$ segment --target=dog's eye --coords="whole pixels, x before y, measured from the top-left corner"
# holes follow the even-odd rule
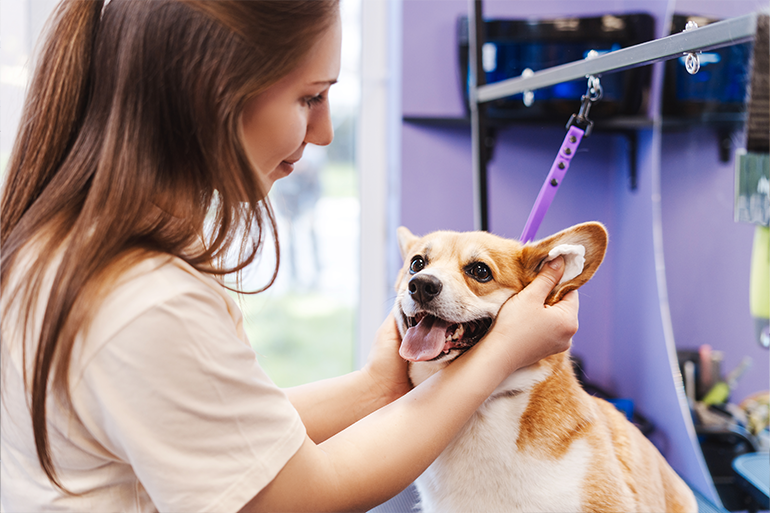
[[[483,283],[492,280],[492,273],[489,267],[485,263],[481,262],[475,262],[468,265],[465,269],[466,274],[478,281]]]
[[[425,261],[422,256],[418,255],[412,258],[409,270],[410,270],[410,274],[414,274],[422,270],[426,265]]]

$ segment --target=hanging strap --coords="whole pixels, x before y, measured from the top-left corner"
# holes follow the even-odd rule
[[[532,241],[568,169],[571,161],[585,133],[582,129],[571,125],[547,177],[540,190],[539,194],[527,221],[520,240],[523,244]]]
[[[521,243],[531,242],[534,238],[538,229],[544,218],[546,213],[558,190],[581,141],[590,134],[594,123],[588,117],[588,113],[593,102],[598,101],[604,94],[598,77],[588,76],[588,89],[586,93],[581,99],[581,106],[578,114],[573,114],[567,124],[568,131],[535,202],[520,238]]]

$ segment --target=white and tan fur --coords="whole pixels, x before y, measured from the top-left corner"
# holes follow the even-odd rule
[[[416,482],[423,513],[480,512],[694,512],[698,509],[692,492],[642,433],[609,403],[586,394],[575,377],[568,352],[562,352],[512,374],[485,401],[453,441]],[[397,296],[394,311],[402,337],[423,312],[457,324],[483,317],[494,318],[505,300],[531,283],[552,248],[563,243],[585,246],[585,267],[577,277],[558,285],[545,302],[550,305],[589,280],[604,259],[608,233],[600,223],[582,223],[546,239],[525,245],[483,232],[436,232],[420,238],[400,227],[397,235],[405,263],[396,283]],[[464,348],[453,348],[450,326],[448,343],[438,356],[410,362],[410,378],[416,386],[460,355]],[[419,276],[433,284],[427,298],[413,281]],[[413,360],[421,359],[406,349],[402,341],[402,354]],[[478,262],[486,265],[490,274],[476,266]]]

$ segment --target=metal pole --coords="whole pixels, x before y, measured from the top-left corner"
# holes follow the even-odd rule
[[[596,57],[565,64],[539,71],[527,77],[518,77],[500,81],[487,85],[480,85],[475,93],[477,102],[481,104],[522,92],[546,87],[592,75],[598,75],[620,71],[678,57],[690,52],[709,50],[750,41],[755,37],[758,14],[750,14],[725,20],[692,30],[676,34],[615,51]]]
[[[478,87],[485,85],[485,78],[482,60],[482,51],[484,35],[482,8],[482,0],[469,0],[469,17],[468,21],[469,35],[469,103],[471,123],[474,209],[474,230],[488,230],[487,183],[487,173],[488,151],[486,138],[488,134],[485,111],[486,107],[478,104],[477,95]]]

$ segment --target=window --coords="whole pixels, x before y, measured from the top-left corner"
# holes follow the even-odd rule
[[[279,386],[289,386],[341,374],[354,369],[364,360],[375,329],[388,309],[383,265],[369,266],[367,283],[376,283],[374,294],[361,291],[360,268],[362,218],[357,154],[362,92],[362,0],[340,0],[343,26],[342,66],[339,82],[329,90],[336,139],[329,147],[309,147],[292,175],[276,183],[270,197],[278,218],[281,249],[281,266],[276,284],[263,294],[242,296],[238,299],[244,312],[246,330],[264,368]],[[0,174],[4,170],[12,148],[28,79],[30,57],[41,29],[57,0],[19,0],[3,3],[0,90],[3,100],[0,134]],[[254,289],[263,285],[272,266],[272,250],[267,247],[260,261],[244,274],[244,287]],[[384,218],[385,191],[376,186],[365,193],[378,200],[368,202],[369,219]],[[374,307],[369,322],[360,320],[359,297]],[[375,255],[384,254],[384,240],[369,249]],[[369,116],[370,124],[385,126],[384,119]],[[370,144],[368,153],[374,161],[383,152],[381,147],[373,153]],[[378,4],[387,11],[389,2],[373,2],[369,9]],[[360,339],[366,339],[361,348],[356,346]],[[384,168],[368,176],[382,175]],[[380,34],[379,45],[386,39]],[[369,17],[378,21],[378,14]]]
[[[291,386],[350,372],[355,366],[355,343],[359,285],[359,186],[355,159],[360,95],[360,0],[343,0],[341,4],[343,35],[341,70],[339,80],[329,91],[335,139],[328,147],[308,146],[292,174],[274,184],[269,197],[277,215],[281,262],[277,280],[271,288],[261,294],[240,296],[239,301],[243,309],[245,329],[264,369],[279,386]],[[253,290],[263,285],[273,268],[273,248],[265,248],[262,259],[244,274],[244,288]]]

